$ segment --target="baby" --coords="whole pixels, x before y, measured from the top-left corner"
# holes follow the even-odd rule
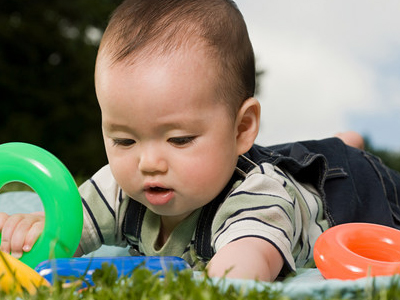
[[[96,250],[103,244],[122,246],[131,245],[131,255],[170,255],[182,257],[196,269],[206,266],[210,276],[225,276],[272,281],[301,267],[313,266],[313,245],[320,234],[332,225],[352,221],[369,221],[397,227],[399,212],[397,199],[400,188],[400,176],[361,150],[347,146],[337,138],[283,145],[266,148],[254,144],[259,128],[261,104],[254,98],[255,78],[254,55],[243,17],[232,0],[126,0],[114,12],[102,39],[96,63],[95,80],[97,96],[101,110],[104,141],[109,163],[80,187],[84,211],[84,229],[76,256]],[[29,251],[43,228],[44,216],[39,214],[6,216],[3,212],[0,216],[1,249],[19,256],[25,251]]]

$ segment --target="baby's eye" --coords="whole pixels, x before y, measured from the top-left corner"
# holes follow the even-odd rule
[[[113,141],[114,146],[123,146],[125,147],[130,146],[136,143],[136,141],[132,139],[124,139],[114,138]]]
[[[185,136],[183,137],[177,137],[169,138],[168,141],[169,142],[177,146],[183,146],[193,142],[194,141],[196,137],[194,136]]]

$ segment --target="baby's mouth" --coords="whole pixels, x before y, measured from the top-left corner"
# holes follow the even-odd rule
[[[155,193],[161,193],[167,191],[168,191],[170,190],[165,188],[156,186],[154,187],[150,187],[145,190]]]
[[[148,186],[150,187],[146,187],[144,191],[145,193],[146,198],[149,203],[153,205],[164,205],[166,204],[173,198],[174,194],[173,190],[171,189],[166,188],[158,186]]]

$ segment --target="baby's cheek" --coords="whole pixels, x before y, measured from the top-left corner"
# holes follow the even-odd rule
[[[217,164],[213,162],[209,161],[205,162],[196,162],[195,164],[191,164],[191,168],[186,168],[185,174],[183,177],[186,186],[191,188],[194,193],[200,194],[204,196],[213,198],[217,196],[222,190],[225,186],[229,180],[232,174],[225,174],[216,168]]]
[[[127,160],[120,159],[122,160],[120,160],[116,159],[111,162],[110,163],[110,167],[113,175],[118,184],[123,190],[129,194],[133,193],[137,188],[136,185],[140,184],[139,183],[137,179],[134,179],[138,176],[135,176],[135,170],[137,169],[133,164],[129,164]]]

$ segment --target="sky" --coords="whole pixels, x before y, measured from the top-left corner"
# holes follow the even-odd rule
[[[369,138],[373,146],[384,149],[400,151],[400,1],[394,0],[237,0],[236,2],[245,19],[253,45],[258,69],[266,72],[260,79],[261,91],[257,97],[262,105],[261,128],[257,142],[264,145],[308,139],[317,139],[329,137],[340,131],[354,130]]]

